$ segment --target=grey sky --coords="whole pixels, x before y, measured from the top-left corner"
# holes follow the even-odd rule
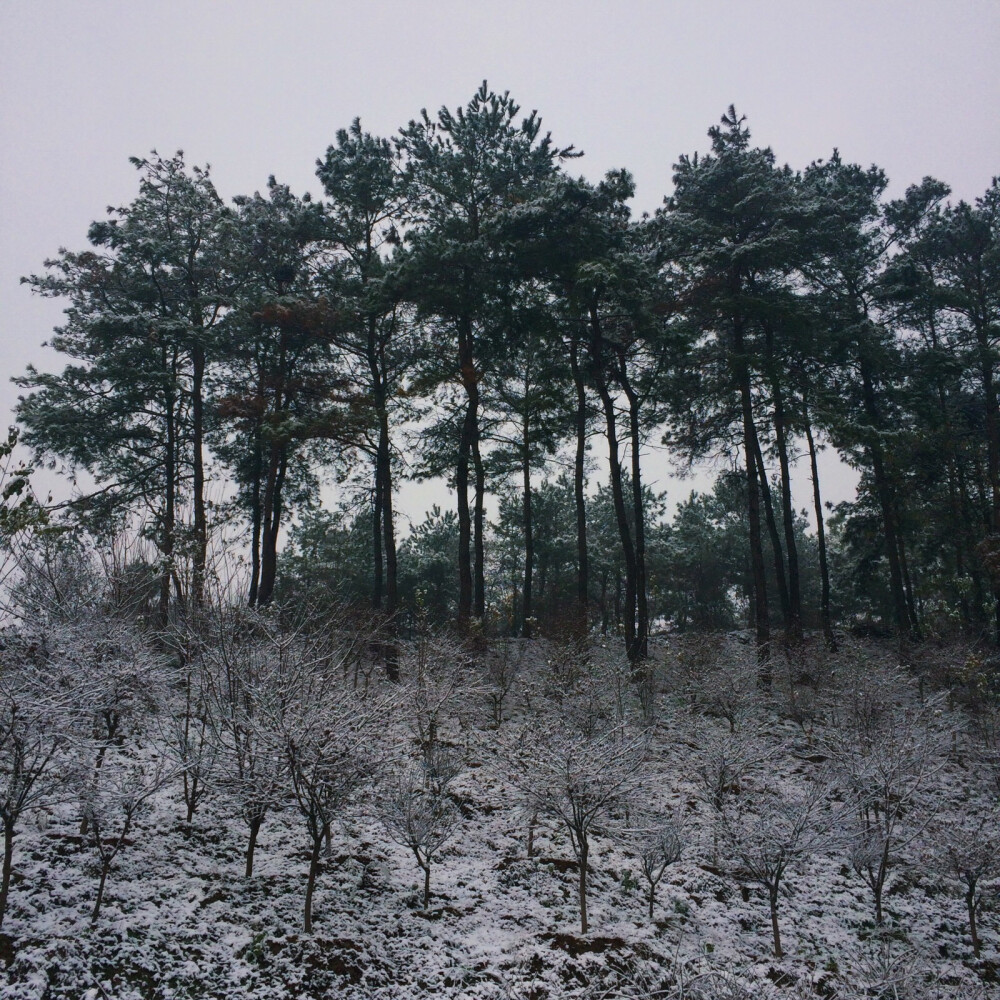
[[[298,191],[317,190],[313,165],[339,129],[360,115],[367,130],[390,135],[422,109],[464,104],[484,77],[497,89],[509,89],[525,110],[537,108],[558,144],[574,144],[587,154],[570,168],[594,179],[611,167],[625,166],[637,176],[637,209],[653,210],[670,188],[671,165],[681,153],[706,149],[705,131],[733,101],[748,116],[753,138],[797,169],[839,147],[845,159],[884,166],[897,193],[929,173],[951,184],[957,197],[975,199],[1000,169],[1000,4],[994,0],[843,0],[839,2],[710,0],[482,2],[201,0],[0,0],[0,373],[18,374],[29,360],[51,369],[62,361],[39,347],[59,318],[60,306],[33,298],[17,281],[62,246],[81,249],[89,222],[136,195],[136,175],[128,156],[184,149],[189,163],[212,163],[214,182],[225,197],[262,188],[271,172]],[[0,424],[6,419],[17,392],[4,378],[0,387]]]

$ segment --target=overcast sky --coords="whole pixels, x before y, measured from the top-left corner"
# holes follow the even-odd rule
[[[484,78],[497,90],[509,90],[525,110],[537,109],[557,144],[574,144],[587,155],[570,167],[594,180],[613,167],[627,167],[637,179],[636,209],[653,210],[670,190],[671,166],[680,154],[706,149],[706,132],[731,102],[747,116],[755,142],[772,146],[778,159],[799,168],[839,147],[845,159],[885,167],[896,195],[928,173],[950,183],[957,198],[974,199],[1000,170],[1000,6],[999,0],[685,0],[544,0],[492,3],[451,0],[282,0],[106,0],[0,0],[0,373],[15,375],[31,360],[41,367],[61,368],[60,358],[40,347],[61,315],[59,305],[34,298],[18,281],[63,246],[82,250],[88,225],[110,204],[128,203],[138,191],[130,156],[184,149],[189,163],[208,164],[223,197],[264,188],[271,173],[298,192],[318,190],[313,167],[337,131],[359,115],[366,129],[389,136],[425,108],[464,105]],[[17,393],[4,377],[0,382],[0,424],[7,417]]]

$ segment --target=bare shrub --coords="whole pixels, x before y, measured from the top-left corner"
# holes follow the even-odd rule
[[[816,784],[803,795],[791,795],[775,787],[766,786],[725,800],[716,816],[729,868],[738,878],[757,884],[767,893],[775,957],[783,957],[778,918],[778,900],[781,889],[788,884],[790,873],[829,842],[833,819],[826,805],[826,789]]]
[[[1000,705],[988,705],[983,707],[973,715],[972,730],[974,741],[972,747],[972,757],[977,768],[991,780],[995,794],[1000,796]]]
[[[862,739],[868,739],[882,728],[883,722],[891,719],[896,712],[913,704],[913,683],[896,661],[883,655],[869,645],[861,647],[854,642],[847,642],[832,659],[835,696],[831,704],[833,724],[846,731],[852,731]]]
[[[728,647],[721,643],[709,643],[709,648],[714,654],[714,660],[706,664],[702,674],[689,680],[690,698],[706,716],[724,719],[732,732],[747,724],[758,714],[761,702],[756,659],[747,646],[733,644]]]
[[[977,920],[983,899],[984,888],[1000,877],[1000,806],[978,807],[962,804],[947,822],[936,818],[927,828],[925,860],[931,868],[960,884],[963,891],[973,952],[978,959],[981,951]]]
[[[390,836],[395,842],[411,851],[423,873],[423,908],[428,909],[431,894],[430,889],[431,865],[438,853],[454,834],[457,821],[457,812],[441,786],[428,785],[412,772],[406,772],[391,782],[381,804],[380,817]]]
[[[296,804],[305,823],[311,846],[304,910],[304,927],[307,934],[312,932],[312,903],[322,842],[352,795],[376,774],[384,762],[378,736],[386,718],[386,703],[371,696],[363,699],[343,684],[343,664],[330,649],[306,641],[297,654],[289,657],[276,681],[280,693],[271,703],[277,716],[266,724],[269,731],[275,733],[289,773]]]
[[[65,670],[65,662],[54,653],[44,638],[9,631],[3,634],[0,650],[0,821],[3,825],[4,848],[0,889],[0,926],[6,913],[12,874],[14,842],[18,827],[26,812],[38,806],[49,804],[67,793],[74,762],[73,746],[80,733],[77,698],[84,689],[81,681]]]
[[[121,746],[144,727],[149,717],[158,711],[165,699],[163,686],[164,666],[162,658],[153,651],[144,637],[132,625],[96,615],[87,620],[68,626],[60,633],[61,653],[68,668],[89,679],[79,694],[79,706],[89,719],[89,751],[94,754],[93,774],[98,774],[109,750]],[[80,834],[86,836],[89,820],[85,812],[81,817]]]
[[[524,644],[510,640],[495,644],[485,657],[486,678],[485,689],[493,727],[499,729],[505,719],[505,707],[513,687],[522,670],[525,653]]]
[[[588,931],[587,890],[587,875],[591,836],[599,830],[615,808],[626,804],[630,793],[636,786],[640,769],[645,758],[647,742],[644,736],[628,737],[622,730],[613,730],[595,738],[566,728],[553,728],[545,734],[536,734],[530,741],[531,767],[521,778],[526,799],[537,813],[555,818],[568,833],[573,852],[579,866],[578,899],[582,934]]]
[[[947,1000],[969,1000],[978,995],[975,991],[960,991],[951,985],[941,988],[934,983],[924,956],[914,949],[885,934],[871,938],[844,961],[844,968],[836,978],[837,996],[843,1000]]]
[[[658,887],[669,867],[681,860],[685,844],[685,836],[682,822],[677,815],[651,816],[640,812],[631,814],[635,825],[626,835],[627,848],[637,857],[640,872],[645,883],[649,918],[653,919],[656,893]]]
[[[216,744],[212,737],[213,732],[211,679],[205,658],[205,638],[201,621],[188,619],[178,623],[164,637],[175,660],[168,674],[173,688],[168,703],[163,735],[165,747],[177,764],[181,775],[186,822],[191,822],[198,806],[208,791],[216,753]]]
[[[777,748],[768,745],[764,738],[755,730],[744,728],[725,732],[709,730],[695,736],[693,760],[693,777],[701,799],[716,813],[722,810],[727,796],[740,793],[744,779],[750,774],[757,772],[777,753]]]
[[[425,755],[432,754],[440,741],[461,697],[470,695],[474,686],[469,675],[470,666],[466,655],[458,643],[443,636],[435,637],[422,635],[408,650],[403,666],[406,675],[400,694],[414,738]]]
[[[301,638],[292,630],[284,633],[276,620],[256,611],[239,608],[222,609],[211,623],[203,655],[209,681],[211,739],[214,745],[215,781],[223,793],[234,803],[249,831],[245,856],[245,876],[252,877],[255,850],[260,829],[269,813],[280,808],[290,781],[279,731],[282,715],[280,700],[287,692],[287,679],[300,650]]]
[[[919,795],[942,765],[944,745],[941,735],[931,724],[938,703],[929,702],[918,708],[900,708],[866,697],[857,701],[860,709],[849,728],[831,735],[827,744],[840,780],[846,787],[856,817],[849,835],[848,854],[851,865],[872,892],[876,922],[880,926],[884,923],[883,898],[887,878],[900,853],[919,836],[934,814],[929,807],[914,809]]]
[[[114,860],[127,844],[136,827],[136,822],[154,794],[163,786],[168,775],[162,761],[145,756],[135,745],[123,748],[116,748],[103,759],[101,768],[94,765],[84,777],[80,790],[84,815],[88,821],[90,843],[98,856],[100,871],[99,883],[91,916],[91,925],[98,920],[107,881]]]

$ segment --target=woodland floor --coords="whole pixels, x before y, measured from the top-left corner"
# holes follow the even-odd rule
[[[981,918],[982,956],[973,959],[961,895],[949,881],[902,857],[890,876],[886,902],[892,930],[881,943],[874,934],[871,894],[836,850],[820,856],[792,874],[779,911],[787,956],[774,959],[766,898],[714,856],[708,814],[684,762],[707,735],[726,736],[730,723],[713,716],[677,672],[695,673],[706,656],[690,657],[666,639],[656,650],[662,678],[655,741],[662,749],[650,763],[646,795],[661,808],[673,806],[689,817],[688,848],[660,885],[653,920],[648,919],[634,859],[611,831],[595,838],[591,859],[590,932],[580,935],[576,895],[577,869],[567,837],[550,819],[540,821],[533,858],[526,855],[526,818],[485,707],[455,718],[447,737],[461,754],[462,769],[449,788],[461,816],[458,830],[433,869],[431,908],[420,907],[420,872],[409,853],[391,841],[371,808],[361,800],[334,833],[318,879],[312,936],[302,933],[302,907],[309,848],[298,812],[289,807],[268,817],[260,835],[253,878],[243,876],[244,827],[220,797],[209,797],[187,825],[178,787],[159,795],[113,867],[100,920],[89,926],[98,873],[71,805],[29,818],[16,839],[10,908],[0,939],[0,995],[18,1000],[172,998],[373,998],[748,997],[984,997],[1000,994],[1000,901],[994,887]],[[778,682],[769,698],[747,694],[739,719],[783,749],[768,766],[783,781],[796,782],[817,753],[836,693],[812,677],[808,724],[788,711],[789,687]],[[963,731],[935,779],[941,803],[959,802],[975,773]],[[509,698],[508,727],[531,721],[530,675],[545,668],[542,656],[525,667]],[[731,664],[728,672],[752,669],[744,650],[731,637],[713,648]],[[886,656],[884,650],[853,647],[854,666]],[[872,992],[880,976],[901,985],[896,994]],[[397,738],[413,740],[403,722]]]

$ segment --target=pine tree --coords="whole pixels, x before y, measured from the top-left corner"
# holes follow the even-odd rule
[[[443,106],[433,120],[426,111],[402,130],[397,144],[405,156],[412,225],[406,236],[409,249],[399,277],[422,317],[429,321],[428,332],[452,358],[439,377],[459,386],[465,399],[457,445],[454,480],[457,496],[459,531],[459,620],[466,623],[485,614],[484,508],[486,485],[481,423],[482,393],[488,373],[490,340],[495,341],[501,327],[495,307],[503,290],[497,286],[502,249],[493,237],[498,213],[510,204],[526,200],[535,186],[555,173],[558,161],[573,151],[554,147],[549,135],[541,136],[541,122],[535,111],[518,123],[519,107],[506,92],[501,95],[489,90],[485,81],[469,103],[453,112]],[[470,507],[470,472],[474,500]]]
[[[41,455],[63,460],[95,476],[99,487],[77,505],[115,511],[144,508],[161,557],[160,617],[165,620],[172,586],[181,594],[178,558],[188,554],[192,568],[191,597],[200,602],[205,580],[208,529],[205,473],[206,381],[216,328],[232,296],[232,279],[224,265],[220,237],[226,214],[206,168],[187,168],[181,152],[168,160],[153,153],[151,159],[132,159],[140,174],[139,195],[129,206],[109,210],[109,219],[91,225],[88,236],[93,249],[77,253],[65,250],[47,263],[48,274],[24,279],[37,293],[69,301],[64,325],[56,330],[51,346],[74,361],[55,376],[30,369],[17,383],[33,391],[17,407],[27,442]],[[182,527],[186,506],[192,511],[190,529]]]

